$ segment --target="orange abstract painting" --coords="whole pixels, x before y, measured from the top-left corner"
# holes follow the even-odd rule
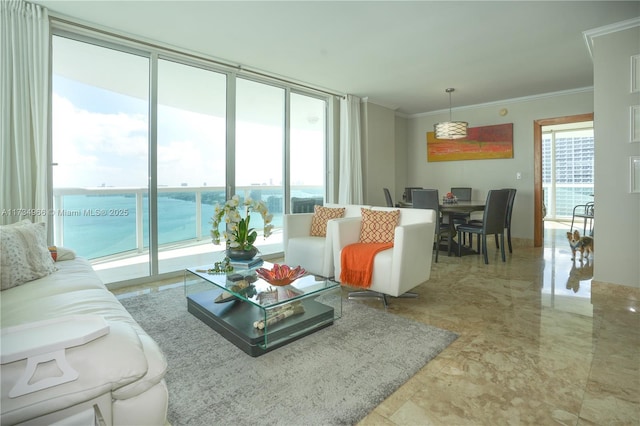
[[[513,123],[506,124],[468,128],[467,137],[463,139],[452,140],[436,139],[433,132],[427,132],[427,161],[431,162],[486,159],[498,159],[513,158]]]

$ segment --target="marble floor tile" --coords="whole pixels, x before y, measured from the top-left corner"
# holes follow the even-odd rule
[[[448,257],[444,251],[440,253],[439,262],[433,264],[430,280],[413,290],[420,296],[414,299],[390,299],[388,312],[458,333],[460,337],[360,422],[359,426],[380,425],[604,425],[640,425],[640,290],[627,288],[592,286],[593,267],[598,257],[583,263],[572,261],[565,235],[566,231],[562,225],[545,230],[545,248],[516,246],[504,264],[494,246],[489,249],[489,265],[485,265],[481,256]],[[358,302],[383,310],[382,302],[372,299]],[[136,287],[135,293],[150,290]],[[349,289],[342,289],[345,298]]]
[[[640,318],[637,291],[624,289],[598,290],[597,298],[592,298],[591,283],[596,256],[587,263],[574,262],[564,236],[565,229],[546,230],[544,248],[516,247],[503,264],[496,249],[490,248],[488,266],[479,256],[449,257],[441,254],[438,264],[434,263],[430,280],[416,289],[419,299],[392,299],[388,311],[455,332],[461,336],[366,418],[359,425],[391,424],[401,425],[640,425]],[[375,301],[369,305],[382,309]]]

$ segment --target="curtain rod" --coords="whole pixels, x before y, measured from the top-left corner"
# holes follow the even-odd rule
[[[98,33],[110,37],[149,47],[153,49],[176,54],[198,60],[201,60],[235,70],[242,73],[247,73],[292,85],[314,91],[345,99],[345,95],[318,88],[271,75],[267,73],[254,70],[238,65],[210,58],[204,55],[182,51],[169,47],[159,45],[148,41],[142,40],[119,34],[103,29],[97,28],[74,21],[63,18],[54,14],[49,13],[49,18],[51,21],[88,31]]]

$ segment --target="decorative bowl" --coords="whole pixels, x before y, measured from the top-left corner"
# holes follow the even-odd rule
[[[273,269],[260,268],[256,269],[257,275],[262,279],[275,286],[284,286],[289,284],[306,274],[306,270],[300,266],[292,268],[287,265],[274,264]]]

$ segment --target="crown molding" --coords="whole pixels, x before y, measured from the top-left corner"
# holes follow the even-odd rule
[[[399,108],[397,105],[386,104],[375,100],[376,99],[372,99],[368,96],[362,98],[362,102],[365,103],[372,103],[379,106],[395,111]]]
[[[593,38],[632,28],[640,25],[640,17],[636,17],[631,19],[608,25],[589,30],[583,32],[583,36],[588,50],[591,57],[593,60]]]
[[[500,106],[504,106],[504,104],[511,104],[531,101],[568,95],[593,92],[593,86],[567,90],[540,94],[516,98],[494,101],[480,104],[464,106],[452,108],[452,111],[461,111],[482,108]],[[404,117],[410,119],[442,114],[450,112],[448,108],[446,109],[409,115]]]

